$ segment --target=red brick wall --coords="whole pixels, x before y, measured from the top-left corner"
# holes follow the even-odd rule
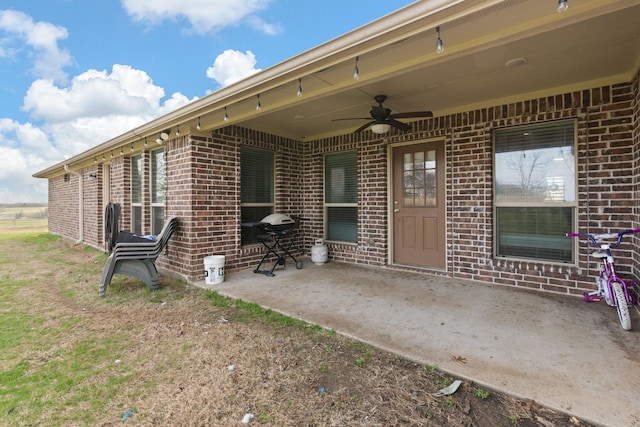
[[[49,216],[48,225],[50,233],[66,237],[72,240],[78,240],[79,236],[79,216],[78,201],[79,177],[72,174],[65,174],[49,179],[48,196],[48,208]]]
[[[79,200],[80,180],[82,179],[83,193],[84,191],[82,224],[83,228],[83,242],[98,248],[100,244],[102,228],[101,215],[97,215],[101,209],[102,184],[98,167],[94,166],[55,177],[49,180],[49,232],[75,240],[80,239],[79,217],[80,219]]]
[[[81,171],[82,175],[84,191],[83,216],[83,239],[85,243],[98,248],[103,248],[104,244],[104,232],[102,218],[102,209],[103,205],[102,196],[102,167],[92,166]]]
[[[550,263],[493,259],[493,167],[492,130],[500,127],[570,118],[576,119],[578,124],[578,205],[579,229],[585,229],[589,225],[591,232],[604,232],[614,228],[629,227],[637,221],[637,198],[633,198],[634,182],[634,122],[637,135],[637,93],[632,84],[621,84],[472,111],[415,122],[412,134],[392,134],[381,140],[361,141],[350,135],[308,143],[304,158],[308,173],[303,180],[310,186],[305,203],[305,215],[313,218],[308,230],[315,235],[322,235],[322,155],[327,152],[357,149],[359,153],[360,180],[359,225],[358,245],[328,245],[331,259],[381,266],[386,265],[387,241],[387,173],[384,147],[388,144],[438,138],[446,140],[447,175],[447,276],[554,292],[578,294],[592,287],[593,264],[587,264],[586,248],[580,247],[580,268]],[[618,255],[624,272],[631,263],[631,251],[620,251]],[[365,132],[362,138],[373,135]]]
[[[633,212],[634,220],[632,226],[634,228],[640,228],[640,70],[636,73],[631,86],[634,100],[633,105],[633,136],[634,158],[633,177],[634,175],[634,186],[633,199],[635,202],[633,206]],[[640,278],[640,234],[633,237],[634,248],[633,259],[633,275]]]
[[[203,280],[203,258],[209,255],[225,255],[225,270],[230,271],[247,268],[256,264],[262,255],[262,247],[258,245],[240,246],[241,236],[240,192],[240,146],[244,144],[276,152],[276,211],[289,214],[301,214],[303,192],[299,182],[302,171],[300,142],[263,133],[235,127],[227,127],[209,136],[190,135],[171,140],[166,143],[166,215],[177,215],[181,220],[181,225],[172,241],[168,259],[160,260],[159,265],[191,280]]]
[[[214,254],[225,254],[227,272],[254,267],[262,254],[262,245],[240,246],[240,146],[244,144],[274,151],[276,159],[276,212],[304,215],[302,248],[308,254],[315,239],[323,234],[323,155],[337,151],[356,150],[359,155],[358,244],[329,244],[329,256],[334,260],[385,267],[388,250],[387,157],[389,144],[435,139],[444,139],[446,152],[447,232],[447,272],[431,272],[454,277],[555,292],[578,294],[591,289],[595,265],[588,257],[586,247],[580,246],[578,267],[550,263],[493,259],[493,130],[499,127],[569,118],[577,120],[578,154],[578,227],[596,232],[622,227],[640,226],[638,201],[640,197],[640,101],[637,74],[633,82],[504,105],[414,122],[414,133],[391,133],[380,138],[369,132],[345,135],[316,141],[302,142],[231,126],[211,134],[182,136],[166,142],[165,216],[177,215],[181,222],[165,253],[158,262],[158,266],[190,280],[203,280],[203,257]],[[77,177],[70,175],[70,181],[65,183],[62,176],[50,179],[50,231],[74,239],[78,238]],[[128,156],[111,159],[110,175],[111,201],[122,203],[124,229],[130,229],[130,162]],[[85,238],[88,243],[102,242],[101,219],[103,203],[98,179],[96,183],[85,181]],[[635,244],[617,253],[621,270],[638,275],[637,262],[640,258],[640,238],[635,238]],[[144,152],[144,183],[149,184],[149,152]],[[144,212],[149,212],[148,190],[146,194]],[[145,214],[145,230],[151,226]]]

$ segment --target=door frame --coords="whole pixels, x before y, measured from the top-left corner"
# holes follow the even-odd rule
[[[445,194],[444,220],[445,254],[445,269],[430,267],[422,267],[412,266],[412,268],[434,271],[447,271],[449,264],[448,249],[448,214],[446,192],[448,188],[446,168],[448,164],[446,145],[446,137],[434,137],[428,138],[396,143],[391,143],[387,145],[387,231],[388,229],[387,241],[389,242],[387,254],[387,264],[394,266],[403,266],[405,265],[395,263],[393,255],[394,253],[394,236],[393,193],[394,189],[393,172],[393,166],[394,160],[393,155],[394,149],[399,147],[417,145],[438,142],[442,143],[444,154],[445,180],[444,184]]]

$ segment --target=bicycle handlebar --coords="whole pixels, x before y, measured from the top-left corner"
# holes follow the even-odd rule
[[[640,229],[630,229],[621,232],[615,233],[596,234],[578,233],[566,233],[566,237],[586,237],[590,240],[593,245],[597,247],[602,247],[598,240],[611,239],[615,238],[617,239],[616,243],[609,245],[610,249],[617,248],[621,243],[622,239],[624,235],[631,234],[640,233]]]

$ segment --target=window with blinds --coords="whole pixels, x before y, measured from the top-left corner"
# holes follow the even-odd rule
[[[500,257],[528,258],[561,262],[572,262],[574,258],[572,241],[566,238],[565,233],[573,230],[576,205],[576,195],[575,120],[558,121],[496,130],[494,136],[494,188],[496,245],[495,254]]]
[[[357,162],[357,151],[328,154],[325,156],[324,179],[325,235],[327,240],[357,243],[357,195],[358,185]]]
[[[132,233],[142,234],[142,155],[136,155],[131,157],[131,201],[132,223]]]
[[[270,214],[274,213],[275,199],[275,160],[274,153],[270,151],[248,147],[242,147],[240,152],[241,156],[241,223],[247,223],[258,222]],[[257,238],[250,233],[242,232],[242,244],[248,244],[258,242]]]
[[[156,235],[160,233],[164,224],[164,200],[165,160],[164,153],[164,149],[160,148],[151,152],[151,212],[152,228],[151,233]]]

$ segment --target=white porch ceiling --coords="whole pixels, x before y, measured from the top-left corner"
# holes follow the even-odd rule
[[[326,136],[352,132],[367,121],[331,121],[343,117],[368,117],[375,94],[388,95],[386,105],[396,113],[430,109],[437,116],[505,102],[574,91],[595,85],[628,81],[640,64],[640,1],[589,1],[569,0],[569,10],[561,14],[556,11],[557,0],[511,0],[465,2],[410,24],[406,31],[388,32],[373,43],[357,45],[349,59],[306,75],[302,74],[303,97],[296,97],[297,77],[287,83],[260,93],[262,111],[255,111],[256,98],[251,97],[227,106],[231,123],[297,139],[311,140]],[[436,28],[439,24],[446,52],[439,55],[435,52]],[[354,56],[359,56],[360,80],[353,80]],[[511,68],[504,64],[515,58],[525,58],[527,63]],[[224,125],[219,114],[210,123],[213,127]]]

